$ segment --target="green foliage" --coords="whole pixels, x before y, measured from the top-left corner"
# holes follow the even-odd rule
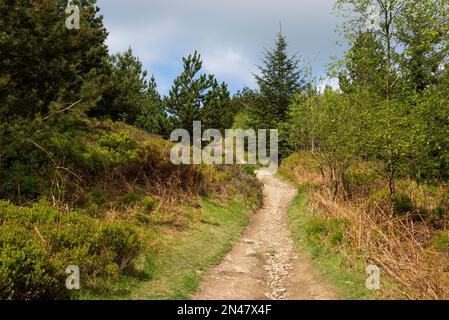
[[[449,36],[449,24],[446,19],[449,14],[449,8],[447,1],[435,0],[412,0],[405,3],[401,16],[398,19],[398,39],[404,49],[400,55],[398,60],[405,75],[406,80],[415,89],[421,92],[429,86],[436,84],[441,73],[441,66],[449,56],[448,54]]]
[[[438,204],[433,210],[433,217],[436,219],[445,219],[445,220],[449,219],[449,193],[445,192],[441,197]]]
[[[130,227],[122,223],[104,223],[76,214],[61,214],[51,207],[47,203],[42,201],[29,208],[15,206],[3,201],[0,206],[0,299],[44,299],[67,298],[71,295],[65,287],[65,268],[71,265],[79,266],[81,273],[81,288],[95,287],[97,278],[110,277],[112,270],[123,271],[137,256],[142,247],[136,232]]]
[[[251,111],[256,105],[260,103],[261,98],[261,94],[245,86],[242,91],[239,91],[233,96],[232,101],[235,109],[238,110],[234,118],[234,123],[232,128],[245,130],[247,129],[254,128],[254,123],[255,121],[251,115]]]
[[[32,118],[37,114],[46,115],[61,111],[76,101],[83,100],[68,111],[74,114],[79,114],[95,106],[99,96],[105,91],[108,73],[107,66],[107,49],[104,43],[107,33],[103,26],[102,17],[97,15],[96,0],[76,1],[71,2],[80,6],[81,17],[79,30],[69,30],[63,27],[67,16],[65,12],[67,1],[61,0],[37,1],[27,0],[23,1],[2,1],[0,5],[0,28],[2,32],[0,39],[0,101],[0,122],[16,116]]]
[[[359,169],[349,168],[347,172],[345,173],[344,178],[345,187],[350,195],[355,194],[360,194],[363,190],[365,188],[369,189],[374,183],[378,177],[378,175],[375,170],[370,169],[365,167]]]
[[[86,196],[89,202],[94,204],[97,205],[101,205],[105,203],[107,199],[107,196],[105,192],[99,189],[95,188],[94,188],[86,194]]]
[[[138,193],[134,192],[130,192],[124,195],[119,198],[119,203],[125,205],[130,205],[140,201],[141,197]]]
[[[150,132],[157,134],[162,134],[164,129],[165,115],[162,106],[162,100],[157,90],[157,86],[154,77],[147,81],[147,71],[143,70],[142,63],[134,56],[130,47],[127,51],[122,54],[118,54],[110,56],[110,62],[112,73],[110,80],[111,84],[107,91],[103,94],[103,98],[96,107],[89,114],[93,116],[97,116],[108,117],[115,121],[123,121],[130,124],[139,126]]]
[[[345,220],[335,219],[324,220],[318,217],[312,217],[304,226],[304,231],[308,239],[307,241],[318,243],[326,241],[333,247],[338,246],[343,240],[344,235],[345,231],[345,226],[349,223]]]
[[[300,63],[298,57],[294,56],[289,56],[287,50],[287,42],[283,34],[279,32],[275,42],[274,49],[266,51],[264,56],[263,65],[259,67],[260,75],[255,76],[262,98],[260,102],[249,110],[255,124],[257,124],[256,128],[262,128],[267,129],[274,128],[278,128],[279,123],[285,120],[291,97],[295,94],[299,93],[303,90],[304,82],[303,76],[300,69]]]
[[[39,196],[54,192],[63,193],[85,178],[85,183],[103,178],[114,173],[113,169],[137,163],[140,155],[143,151],[143,147],[126,129],[110,123],[99,123],[88,121],[84,123],[78,123],[78,127],[51,127],[49,123],[36,121],[26,121],[3,125],[3,134],[5,138],[0,141],[0,147],[3,151],[0,175],[0,196],[19,201],[33,200]],[[59,183],[58,190],[54,190],[55,181]],[[65,193],[60,195],[65,197]]]
[[[395,214],[404,214],[413,213],[416,209],[410,195],[404,192],[396,192],[391,198],[390,194],[390,190],[387,188],[382,188],[372,193],[369,198],[369,202],[375,206],[375,208],[379,208],[388,213],[392,209]]]
[[[358,35],[356,40],[351,49],[347,52],[343,61],[345,68],[339,72],[338,76],[341,90],[346,93],[352,92],[356,87],[360,87],[372,90],[383,95],[386,95],[385,79],[387,74],[385,70],[386,63],[385,50],[382,43],[374,32],[363,32]]]
[[[232,101],[226,84],[224,83],[219,84],[215,79],[212,83],[211,89],[206,94],[201,118],[204,128],[211,129],[216,129],[222,132],[232,127],[237,110],[237,106]]]
[[[219,175],[223,181],[222,183],[228,184],[232,186],[231,189],[236,196],[240,199],[242,199],[245,204],[256,209],[262,205],[263,201],[262,185],[254,175],[244,171],[251,171],[251,169],[245,169],[240,166],[225,166],[220,169]]]
[[[412,212],[414,208],[413,202],[410,196],[404,192],[400,192],[395,194],[393,198],[394,212],[398,214],[403,214]]]
[[[353,161],[381,161],[384,167],[378,171],[390,182],[390,192],[392,196],[395,192],[395,181],[399,178],[409,177],[419,182],[440,181],[447,178],[449,144],[447,140],[447,135],[442,132],[449,130],[449,123],[447,119],[448,95],[434,88],[428,88],[421,93],[405,88],[398,90],[394,99],[386,99],[376,93],[370,88],[353,87],[351,92],[344,94],[327,90],[322,94],[314,94],[308,97],[298,96],[294,98],[290,108],[287,134],[291,148],[298,150],[304,149],[320,153],[324,165],[330,172],[342,170],[343,176]]]
[[[194,54],[183,58],[184,68],[182,73],[176,78],[168,96],[164,97],[163,104],[166,112],[170,115],[169,118],[171,129],[185,129],[192,133],[193,121],[202,121],[207,129],[217,129],[222,130],[231,128],[235,112],[232,105],[229,92],[225,83],[219,84],[213,75],[202,74],[198,75],[202,67],[202,62],[200,54],[196,50]]]
[[[448,6],[444,1],[433,0],[419,1],[387,1],[388,5],[382,5],[379,1],[361,0],[339,0],[336,5],[337,11],[345,16],[346,20],[342,29],[350,44],[350,49],[334,68],[340,80],[340,88],[344,94],[339,100],[349,99],[343,110],[349,110],[347,115],[343,114],[337,121],[346,124],[342,128],[349,127],[350,136],[343,135],[334,127],[321,126],[322,120],[335,115],[330,109],[320,107],[325,96],[313,99],[309,97],[304,101],[297,100],[291,107],[291,115],[295,117],[302,116],[310,124],[303,122],[301,126],[292,126],[291,142],[298,148],[315,148],[316,143],[319,151],[334,154],[336,150],[344,163],[351,159],[366,160],[381,160],[383,165],[381,172],[389,183],[389,197],[394,203],[396,189],[395,181],[400,178],[409,177],[420,183],[425,182],[439,181],[447,179],[447,156],[449,148],[446,137],[449,123],[447,119],[448,92],[439,80],[448,75],[444,66],[447,59],[448,32],[447,14]],[[378,29],[366,30],[367,14],[371,5],[380,5],[380,24]],[[308,104],[314,106],[313,112],[307,109]],[[325,137],[326,143],[321,142],[321,137]]]
[[[439,252],[449,253],[449,233],[447,232],[439,232],[436,236],[434,240],[434,245],[435,249]]]
[[[141,201],[141,203],[143,207],[146,211],[153,211],[159,204],[159,200],[155,198],[150,196],[145,196]]]
[[[252,165],[244,165],[243,168],[243,172],[246,174],[254,176],[256,175],[255,172],[255,167]]]

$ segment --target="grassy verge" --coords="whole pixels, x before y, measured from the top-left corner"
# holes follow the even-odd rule
[[[216,204],[211,201],[204,201],[201,208],[190,208],[193,217],[188,226],[185,230],[176,230],[168,226],[164,227],[154,227],[141,229],[144,238],[151,250],[147,251],[142,261],[142,269],[141,273],[125,276],[121,276],[114,286],[106,290],[85,292],[81,297],[85,299],[186,299],[198,289],[202,272],[212,265],[217,263],[222,259],[239,237],[248,223],[252,210],[237,200],[232,200],[223,205]]]
[[[340,245],[344,236],[340,227],[346,222],[338,219],[325,220],[308,213],[308,194],[305,192],[300,192],[295,198],[287,211],[290,227],[295,244],[306,252],[309,256],[314,266],[337,288],[338,292],[343,299],[376,299],[376,294],[372,291],[366,289],[365,282],[366,281],[364,261],[360,260],[349,259],[344,250]]]

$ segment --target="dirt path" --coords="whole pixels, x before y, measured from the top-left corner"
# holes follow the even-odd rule
[[[250,224],[239,243],[235,245],[222,262],[207,273],[198,293],[192,299],[218,300],[269,299],[289,299],[293,300],[310,299],[339,299],[332,289],[313,269],[304,253],[298,252],[295,248],[289,231],[285,212],[286,208],[295,195],[295,189],[291,186],[264,171],[260,171],[257,176],[264,185],[264,208],[260,209],[252,218]]]

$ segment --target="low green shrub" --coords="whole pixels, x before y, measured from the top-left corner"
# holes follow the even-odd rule
[[[439,252],[442,252],[449,253],[449,232],[439,232],[435,238],[434,241],[434,245],[435,249]]]
[[[95,188],[94,188],[88,192],[86,196],[89,202],[94,204],[97,205],[101,205],[103,204],[107,201],[107,197],[105,192],[99,189]]]
[[[397,214],[404,214],[411,213],[415,211],[415,207],[411,198],[407,193],[402,192],[398,192],[394,195],[392,199],[392,204],[390,201],[390,193],[387,187],[382,189],[378,190],[372,194],[369,198],[369,203],[376,208],[381,208],[385,212],[389,212],[391,209],[391,205],[393,205],[394,211]]]
[[[12,200],[16,203],[23,203],[34,200],[50,193],[54,179],[59,176],[65,183],[59,182],[59,192],[63,192],[72,187],[76,188],[82,181],[89,182],[104,178],[120,171],[139,162],[144,147],[142,143],[133,138],[127,130],[128,127],[113,123],[89,121],[68,127],[52,126],[37,119],[6,126],[7,133],[0,142],[0,150],[2,150],[2,162],[0,162],[0,197]],[[71,194],[70,189],[67,194]]]
[[[393,202],[394,212],[398,214],[402,214],[411,213],[414,209],[414,207],[413,202],[411,198],[408,194],[401,192],[395,194],[393,198]]]
[[[343,178],[344,181],[345,189],[351,197],[358,196],[362,196],[370,193],[370,190],[377,177],[375,171],[366,170],[354,169],[350,168],[345,174]]]
[[[118,202],[123,205],[131,205],[131,204],[139,202],[141,200],[141,196],[138,193],[134,192],[130,192],[122,196],[118,199]]]
[[[304,230],[309,242],[319,244],[325,241],[329,243],[333,247],[338,246],[344,239],[345,226],[348,224],[348,221],[341,219],[326,219],[318,217],[311,217],[304,226]]]
[[[145,196],[141,201],[142,206],[145,211],[149,212],[154,210],[159,204],[159,200],[150,196]]]
[[[246,174],[250,175],[255,176],[255,166],[249,165],[244,165],[243,168],[243,172]]]
[[[41,201],[30,208],[18,207],[2,200],[0,204],[0,299],[64,299],[70,297],[70,292],[65,288],[66,268],[71,265],[79,266],[81,273],[81,288],[95,287],[97,279],[114,277],[121,271],[125,270],[140,253],[142,246],[135,230],[124,223],[106,223],[78,214],[61,214],[50,206],[45,201]]]
[[[433,217],[436,219],[449,219],[449,193],[444,193],[441,197],[438,204],[433,210]]]

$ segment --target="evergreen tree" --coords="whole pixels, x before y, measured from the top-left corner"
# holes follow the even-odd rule
[[[234,115],[232,108],[229,92],[225,83],[219,84],[213,75],[199,74],[202,66],[201,57],[197,51],[193,54],[183,58],[184,65],[184,69],[180,76],[176,78],[168,96],[164,98],[163,102],[165,110],[168,115],[172,129],[181,128],[192,131],[193,121],[202,121],[204,129],[226,129],[231,127]]]
[[[130,47],[125,53],[112,55],[110,59],[111,67],[111,76],[109,89],[105,92],[102,100],[96,109],[92,110],[91,115],[96,116],[108,116],[115,121],[124,121],[131,124],[135,124],[137,120],[142,113],[149,100],[148,91],[149,85],[146,79],[147,75],[147,71],[143,70],[142,63],[134,56]]]
[[[224,133],[224,130],[232,128],[233,122],[236,112],[234,106],[231,102],[230,94],[226,84],[224,83],[219,84],[216,80],[214,80],[210,89],[205,97],[204,108],[202,118],[203,126],[208,129],[217,129]]]
[[[67,4],[67,0],[56,0],[40,1],[25,0],[21,1],[0,1],[0,31],[0,120],[15,116],[33,117],[38,113],[45,115],[53,111],[57,111],[81,99],[83,101],[77,105],[78,112],[94,107],[105,88],[103,84],[107,78],[107,48],[105,44],[107,33],[103,26],[102,17],[97,14],[99,10],[95,0],[72,1],[80,7],[80,29],[68,30],[65,26],[67,15],[65,11]]]
[[[287,51],[287,42],[283,34],[279,32],[276,39],[274,48],[265,52],[262,66],[259,65],[260,75],[255,75],[256,81],[263,99],[258,103],[252,106],[250,113],[254,121],[254,125],[260,128],[277,128],[279,123],[283,122],[286,118],[286,116],[291,97],[295,94],[300,93],[303,89],[305,81],[300,69],[300,61],[295,55],[290,56]]]
[[[143,107],[141,114],[137,120],[137,126],[150,132],[156,134],[167,136],[169,128],[168,120],[163,108],[162,98],[157,89],[157,84],[155,78],[152,76],[148,84],[146,95],[147,101]]]
[[[182,73],[176,78],[168,96],[164,98],[164,107],[169,116],[172,128],[182,128],[191,132],[193,121],[200,121],[202,117],[202,109],[205,96],[213,81],[213,76],[202,74],[198,76],[198,72],[201,70],[202,62],[199,54],[196,50],[194,54],[183,58],[184,68]]]

